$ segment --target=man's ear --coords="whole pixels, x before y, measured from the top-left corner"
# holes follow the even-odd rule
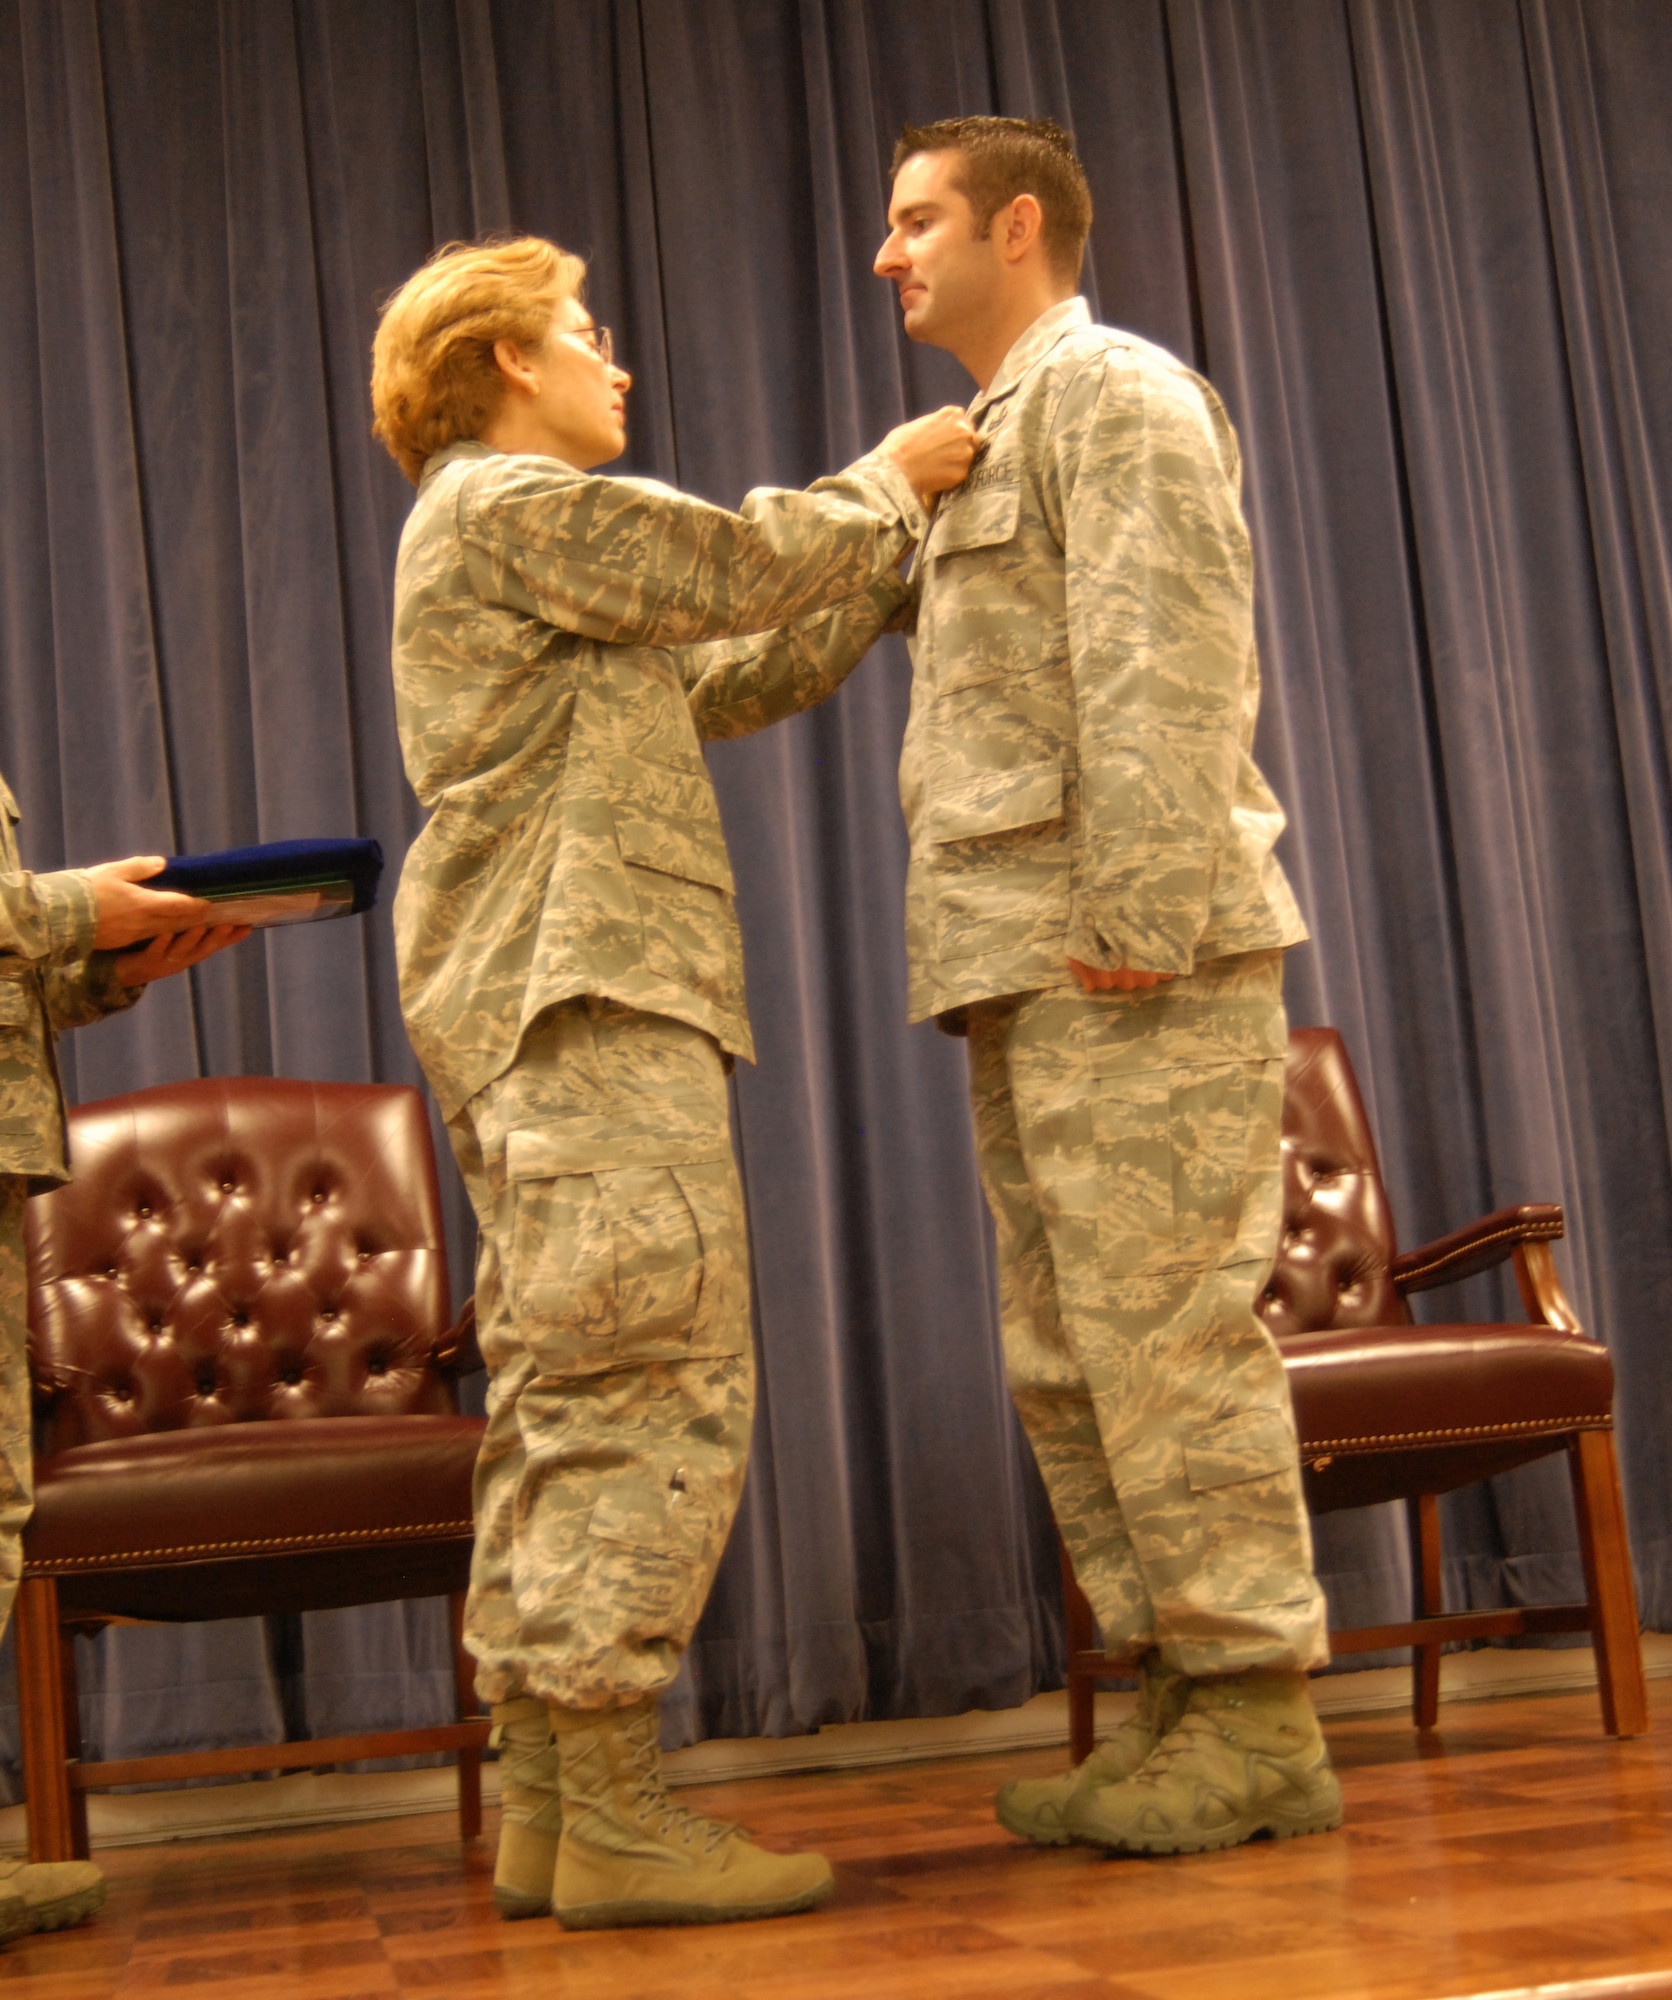
[[[537,395],[540,389],[538,374],[524,350],[515,342],[505,337],[494,342],[492,352],[495,363],[507,387],[530,396]]]
[[[1043,216],[1039,201],[1031,193],[1021,193],[997,213],[992,234],[996,238],[1005,261],[1011,263],[1020,262],[1042,240]]]

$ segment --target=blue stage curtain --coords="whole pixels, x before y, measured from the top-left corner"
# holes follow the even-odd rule
[[[387,668],[390,567],[409,491],[370,437],[365,377],[377,302],[440,242],[497,228],[538,230],[592,258],[592,303],[635,375],[629,465],[734,504],[752,483],[799,484],[855,455],[902,415],[970,393],[950,361],[902,341],[892,290],[870,275],[900,123],[973,110],[1057,116],[1078,134],[1098,207],[1086,285],[1100,316],[1162,341],[1213,377],[1242,432],[1267,690],[1260,750],[1294,821],[1284,849],[1317,937],[1290,961],[1294,1016],[1341,1026],[1363,1077],[1407,1243],[1508,1200],[1561,1199],[1571,1222],[1563,1263],[1584,1317],[1614,1350],[1631,1515],[1649,1623],[1672,1614],[1672,1482],[1665,1465],[1672,1296],[1672,915],[1667,754],[1672,416],[1672,11],[1645,0],[612,0],[0,0],[0,761],[22,798],[33,866],[330,833],[374,834],[398,858],[420,818],[399,769]],[[903,1023],[902,835],[893,782],[909,669],[890,640],[824,711],[712,756],[738,869],[760,1064],[737,1077],[737,1122],[753,1223],[764,1395],[745,1507],[669,1721],[678,1738],[1015,1703],[1060,1677],[1060,1623],[1049,1518],[1003,1391],[987,1230],[972,1165],[960,1045]],[[86,1664],[89,1751],[107,1755],[439,1715],[451,1699],[443,1630],[434,1606],[104,1638]],[[209,1071],[409,1079],[386,910],[371,921],[270,935],[65,1047],[79,1097]],[[1560,1468],[1544,1466],[1448,1502],[1459,1602],[1570,1594],[1578,1571]],[[1409,1583],[1401,1532],[1386,1512],[1323,1521],[1319,1555],[1336,1612],[1357,1621],[1399,1614]],[[469,1220],[450,1182],[457,1286],[468,1286]]]

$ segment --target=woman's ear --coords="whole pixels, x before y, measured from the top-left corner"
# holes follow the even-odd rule
[[[494,360],[507,387],[532,397],[539,393],[540,383],[538,371],[531,358],[516,342],[505,337],[495,341],[492,351]]]

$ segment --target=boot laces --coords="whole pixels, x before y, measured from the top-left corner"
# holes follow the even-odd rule
[[[1162,1775],[1172,1764],[1195,1753],[1207,1741],[1224,1738],[1225,1732],[1212,1720],[1195,1710],[1187,1710],[1169,1734],[1163,1738],[1137,1775],[1146,1779]]]
[[[500,1765],[502,1780],[531,1791],[545,1792],[555,1796],[559,1793],[561,1762],[560,1746],[554,1739],[538,1751],[512,1746],[501,1746]]]
[[[653,1823],[655,1832],[662,1838],[677,1837],[688,1847],[699,1846],[704,1854],[711,1853],[740,1830],[737,1824],[708,1818],[679,1805],[668,1792],[659,1770],[659,1747],[654,1733],[640,1733],[632,1740],[635,1800]]]
[[[1152,1722],[1141,1713],[1125,1716],[1109,1738],[1110,1744],[1122,1744],[1134,1739],[1143,1742],[1149,1741],[1155,1734]]]

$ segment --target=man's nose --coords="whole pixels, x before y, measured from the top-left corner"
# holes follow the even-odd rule
[[[899,239],[896,232],[890,232],[876,254],[873,267],[876,274],[885,277],[902,268],[904,262],[899,249]]]

